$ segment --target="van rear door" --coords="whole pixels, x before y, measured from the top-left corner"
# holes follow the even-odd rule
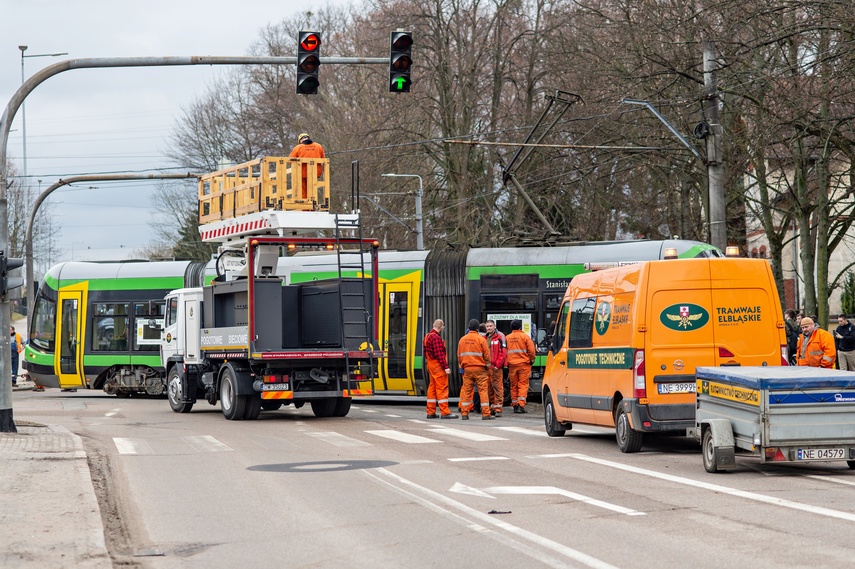
[[[668,411],[658,405],[677,405],[694,404],[695,398],[694,372],[697,366],[715,365],[715,355],[711,290],[709,284],[709,259],[650,262],[647,289],[650,293],[647,314],[647,330],[645,346],[645,362],[647,390],[651,416],[660,420],[686,418],[666,415],[677,410]]]
[[[716,348],[714,365],[777,366],[782,364],[781,346],[786,343],[785,331],[776,324],[783,321],[776,290],[768,262],[764,260],[734,259],[719,259],[710,264],[713,308],[713,330]]]

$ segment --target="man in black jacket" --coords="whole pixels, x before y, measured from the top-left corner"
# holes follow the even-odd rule
[[[799,326],[799,322],[797,319],[796,312],[792,309],[788,309],[785,314],[785,318],[786,334],[789,358],[790,365],[796,365],[797,360],[796,356],[796,352],[799,336],[801,332]]]
[[[836,329],[834,335],[837,345],[838,368],[844,370],[855,371],[855,327],[848,320],[846,316],[841,314],[838,318],[839,325]]]

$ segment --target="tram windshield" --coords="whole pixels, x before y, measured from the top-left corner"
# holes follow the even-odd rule
[[[40,295],[36,300],[33,312],[33,321],[30,325],[29,342],[33,347],[43,352],[54,353],[56,318],[56,301]]]

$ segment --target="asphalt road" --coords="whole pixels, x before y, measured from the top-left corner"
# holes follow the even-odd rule
[[[116,566],[152,568],[287,567],[640,567],[849,567],[855,553],[855,472],[842,465],[817,464],[789,466],[761,465],[756,459],[738,458],[738,470],[723,475],[704,472],[698,443],[684,437],[650,437],[639,454],[620,454],[611,430],[579,426],[560,439],[545,436],[538,404],[526,416],[509,413],[497,421],[426,420],[422,405],[355,404],[348,417],[317,419],[308,406],[263,413],[258,421],[225,421],[218,408],[201,402],[188,414],[174,414],[164,399],[122,399],[93,392],[62,393],[53,389],[16,398],[15,419],[63,425],[83,438],[101,507],[107,541]]]

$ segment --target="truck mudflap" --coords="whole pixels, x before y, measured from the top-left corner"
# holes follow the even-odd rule
[[[654,405],[639,403],[638,399],[631,398],[622,400],[620,404],[628,415],[630,420],[630,425],[633,430],[640,432],[657,432],[686,431],[695,427],[695,405],[691,404]]]

